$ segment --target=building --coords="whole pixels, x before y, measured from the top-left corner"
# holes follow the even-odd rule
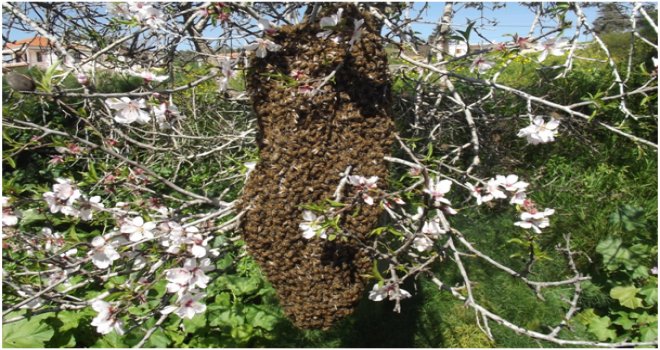
[[[26,67],[30,68],[35,67],[42,69],[46,69],[54,64],[59,58],[58,52],[49,41],[48,39],[40,36],[16,41],[12,43],[6,43],[3,47],[2,53],[3,57],[2,69],[11,69],[19,67]],[[70,65],[73,63],[78,62],[85,57],[91,54],[91,49],[78,45],[73,45],[69,52],[75,62],[69,62],[70,60],[66,58],[65,65]],[[83,69],[88,68],[84,64]]]

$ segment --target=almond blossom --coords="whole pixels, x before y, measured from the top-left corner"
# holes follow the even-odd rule
[[[9,198],[4,196],[2,196],[2,226],[15,226],[18,222],[18,217],[14,214],[12,209],[9,205]]]
[[[447,233],[446,232],[446,231],[440,227],[440,224],[437,219],[435,219],[430,221],[426,221],[423,226],[422,229],[422,233],[433,237],[436,238],[441,234]]]
[[[369,190],[373,190],[377,188],[377,182],[379,178],[376,176],[372,176],[366,179],[364,176],[354,175],[350,175],[348,178],[348,183],[355,187],[357,191],[362,192],[362,198],[365,203],[369,205],[374,205],[374,200],[368,193]]]
[[[322,17],[319,24],[321,28],[334,27],[338,25],[341,21],[342,14],[343,12],[343,8],[338,8],[337,13],[327,17]],[[328,30],[321,32],[317,33],[317,37],[321,38],[325,40],[328,36],[332,34],[332,30]]]
[[[154,114],[155,118],[159,125],[159,129],[168,129],[172,127],[172,122],[177,119],[184,119],[186,118],[182,115],[180,113],[177,106],[171,103],[167,102],[163,102],[153,109]]]
[[[146,25],[154,29],[156,29],[165,25],[164,17],[164,13],[160,10],[150,5],[145,5],[145,3],[139,2],[128,8],[135,13],[135,18],[136,18],[145,25]]]
[[[382,301],[387,297],[391,300],[410,298],[412,295],[408,292],[400,288],[394,284],[388,284],[381,287],[377,284],[375,284],[372,289],[369,293],[369,299],[373,301]]]
[[[205,272],[211,271],[215,269],[210,259],[208,258],[201,259],[198,264],[196,259],[192,258],[188,258],[184,263],[184,268],[188,270],[191,274],[191,279],[190,277],[189,283],[191,287],[197,287],[201,289],[206,288],[209,281],[210,281],[210,277],[206,276]]]
[[[303,231],[303,237],[306,239],[310,239],[316,236],[318,232],[320,238],[325,239],[327,238],[326,231],[322,228],[321,223],[324,219],[322,216],[318,216],[311,211],[305,210],[303,213],[303,222],[299,224],[299,228]]]
[[[554,136],[557,135],[557,129],[559,126],[560,121],[552,117],[547,124],[542,116],[536,116],[533,120],[531,125],[520,130],[517,135],[519,137],[526,137],[528,142],[533,145],[542,143],[546,143],[554,141]]]
[[[427,250],[433,246],[433,241],[429,238],[425,236],[421,236],[419,237],[415,237],[412,244],[413,248],[414,248],[420,252],[423,252]]]
[[[189,245],[189,251],[194,257],[201,258],[205,257],[207,254],[207,249],[208,241],[212,239],[212,237],[205,237],[201,234],[198,233],[199,229],[193,226],[186,228],[186,236],[183,241],[185,244]]]
[[[271,35],[271,36],[277,32],[277,30],[273,24],[265,18],[260,18],[257,24],[260,29],[267,35]]]
[[[166,75],[157,75],[149,71],[145,71],[139,72],[131,70],[127,71],[130,75],[142,78],[147,83],[151,82],[152,81],[162,82],[170,78]]]
[[[80,218],[84,221],[88,221],[92,219],[94,211],[103,209],[104,205],[101,201],[100,196],[94,196],[88,199],[84,195],[79,203],[78,213],[77,213]]]
[[[81,73],[78,73],[76,77],[79,84],[83,85],[84,86],[89,84],[89,80],[87,76],[85,74]]]
[[[73,181],[67,179],[57,178],[56,181],[58,183],[53,185],[53,191],[50,191],[43,194],[43,197],[49,205],[50,212],[53,213],[61,212],[66,215],[77,216],[77,210],[73,206],[77,199],[81,197],[81,193],[72,182]]]
[[[516,192],[512,197],[510,201],[510,205],[511,204],[523,205],[527,197],[526,196],[526,192],[522,191],[518,191],[520,192]]]
[[[225,58],[220,62],[222,75],[224,76],[220,79],[219,91],[222,92],[227,90],[228,86],[229,80],[234,77],[235,73],[232,68],[232,60],[228,59],[229,58]]]
[[[452,183],[450,180],[440,180],[439,178],[434,181],[432,179],[431,182],[423,191],[428,194],[433,198],[435,206],[440,206],[443,204],[450,206],[451,202],[443,196],[450,191]]]
[[[354,44],[360,40],[362,35],[362,32],[361,27],[364,23],[364,19],[362,19],[358,20],[354,19],[354,28],[353,33],[350,40],[349,41],[350,48],[352,48]]]
[[[92,257],[92,263],[97,267],[101,269],[107,268],[116,260],[120,258],[119,253],[115,249],[115,244],[118,243],[115,239],[111,243],[103,237],[97,236],[92,240],[91,244],[93,249],[88,252]]]
[[[104,334],[108,334],[114,330],[120,335],[124,335],[123,322],[117,318],[118,308],[117,304],[106,302],[102,300],[97,300],[92,303],[92,308],[99,314],[92,320],[91,325],[97,327],[97,332]]]
[[[539,50],[541,50],[541,53],[538,58],[538,62],[542,62],[547,58],[548,54],[552,54],[554,56],[563,56],[565,47],[568,43],[567,39],[563,38],[557,38],[555,39],[551,39],[546,41],[542,43],[538,43],[536,47]]]
[[[166,288],[169,293],[178,293],[181,297],[188,287],[193,276],[189,270],[185,268],[173,268],[165,271],[165,277],[168,282]]]
[[[496,175],[496,181],[502,185],[506,191],[512,192],[516,192],[525,190],[529,183],[523,181],[519,181],[519,176],[512,174],[505,177],[502,175]]]
[[[186,294],[182,296],[176,305],[171,305],[164,308],[161,312],[163,314],[169,314],[173,312],[182,318],[186,318],[191,319],[197,314],[205,313],[206,306],[198,301],[205,297],[205,294],[201,293],[198,294]]]
[[[265,58],[268,51],[272,52],[276,52],[280,50],[281,46],[267,39],[257,38],[255,43],[250,44],[245,46],[246,51],[256,51],[256,56],[260,58]]]
[[[546,208],[543,212],[541,212],[534,210],[530,212],[525,212],[521,213],[520,217],[521,221],[515,222],[514,225],[527,229],[532,228],[536,234],[542,233],[541,229],[549,226],[549,221],[548,216],[554,214],[554,209],[550,209]]]
[[[486,60],[486,58],[482,55],[480,55],[475,58],[470,66],[470,72],[473,72],[476,68],[479,74],[483,74],[490,69],[494,67],[495,64],[493,62]]]
[[[109,108],[117,111],[114,117],[114,120],[119,123],[126,124],[130,124],[136,121],[140,123],[147,123],[150,119],[149,113],[142,109],[146,108],[146,104],[144,99],[132,100],[126,96],[121,98],[109,98],[105,101]]]
[[[134,243],[143,239],[150,239],[154,238],[154,233],[152,232],[156,227],[156,223],[152,222],[144,222],[143,218],[138,216],[130,220],[126,220],[126,221],[121,227],[119,232],[129,234],[129,240]]]
[[[493,199],[493,196],[489,194],[484,196],[482,196],[483,188],[479,187],[475,184],[467,183],[465,183],[465,186],[469,189],[471,196],[475,197],[476,199],[477,205],[480,205]]]

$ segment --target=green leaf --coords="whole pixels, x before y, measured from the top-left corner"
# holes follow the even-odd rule
[[[576,315],[575,320],[580,323],[584,325],[587,325],[592,322],[593,319],[598,318],[598,315],[596,315],[593,309],[591,308],[590,308],[583,311]]]
[[[9,157],[2,159],[7,162],[11,167],[11,168],[16,169],[16,165],[14,160],[12,159],[14,158]]]
[[[657,281],[655,285],[649,284],[648,284],[642,288],[639,292],[639,294],[644,296],[644,302],[648,305],[656,305],[658,301],[658,292]]]
[[[606,316],[607,317],[597,317],[592,319],[588,326],[588,330],[597,337],[598,341],[604,341],[609,339],[612,340],[616,338],[616,332],[608,327],[612,324],[610,318]]]
[[[644,327],[640,329],[641,339],[641,341],[645,342],[650,341],[656,341],[658,338],[658,332],[657,330],[658,326],[656,322],[655,324],[650,326]]]
[[[625,307],[632,309],[642,307],[642,300],[635,295],[641,290],[633,286],[628,286],[624,287],[618,286],[613,288],[610,292],[610,297],[619,300],[620,304]]]
[[[249,319],[250,324],[255,327],[259,327],[265,330],[269,331],[273,330],[278,320],[278,318],[272,315],[267,314],[262,310],[256,312],[250,321]]]
[[[29,319],[24,319],[19,321],[6,324],[3,324],[2,331],[2,339],[3,347],[12,348],[35,348],[44,347],[45,343],[50,340],[54,333],[54,330],[47,324],[43,322],[44,318],[51,316],[53,314],[44,314]]]
[[[80,319],[86,315],[82,312],[76,311],[78,312],[64,310],[57,313],[56,316],[63,324],[58,328],[58,331],[63,332],[68,330],[77,328],[79,324]]]
[[[36,209],[29,209],[22,212],[22,218],[20,222],[20,226],[25,226],[35,222],[38,222],[46,220],[46,217],[42,214]]]
[[[160,328],[159,328],[152,334],[146,343],[148,347],[162,348],[166,348],[171,342],[169,338],[165,335],[164,331]]]
[[[621,312],[617,313],[622,316],[617,318],[613,321],[613,324],[619,325],[625,330],[631,330],[634,326],[637,323],[628,317],[627,313]]]
[[[183,318],[183,328],[186,333],[193,333],[202,328],[206,326],[206,314],[197,314],[199,315],[195,315],[192,319]]]
[[[123,340],[123,336],[120,335],[114,331],[104,336],[97,341],[92,347],[99,348],[126,348],[127,346]]]

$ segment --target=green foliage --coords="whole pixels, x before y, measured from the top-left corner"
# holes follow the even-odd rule
[[[657,295],[658,291],[657,276],[657,237],[653,231],[647,231],[649,220],[645,218],[644,209],[629,205],[620,205],[610,216],[610,222],[616,229],[615,233],[623,234],[636,233],[625,241],[618,237],[609,236],[597,244],[596,250],[601,257],[605,273],[599,278],[603,280],[603,290],[609,290],[608,296],[616,301],[594,309],[587,309],[581,313],[579,320],[594,335],[600,340],[607,339],[625,339],[641,341],[657,340]],[[656,277],[650,274],[652,267],[656,267]]]
[[[2,343],[3,347],[12,348],[38,348],[43,347],[53,336],[55,332],[45,321],[49,314],[42,314],[35,316],[29,316],[24,319],[11,323],[3,325],[3,333]],[[11,313],[6,316],[8,318],[25,314],[24,311],[20,313]]]

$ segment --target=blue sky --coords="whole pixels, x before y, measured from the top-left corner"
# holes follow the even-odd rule
[[[515,2],[507,2],[504,7],[492,11],[492,3],[486,3],[483,12],[473,8],[466,8],[465,3],[456,3],[454,8],[456,12],[453,23],[455,29],[464,29],[468,18],[477,20],[475,27],[485,36],[491,40],[500,42],[511,40],[504,35],[518,33],[526,37],[534,17],[529,9]],[[425,39],[431,34],[442,13],[444,6],[444,2],[431,2],[423,14],[424,22],[432,22],[428,24],[418,23],[413,26],[413,30],[420,32],[420,36]],[[33,36],[33,33],[24,33],[12,30],[11,40],[18,40]],[[594,20],[597,16],[597,10],[593,8],[585,8],[584,10],[589,20]],[[423,6],[423,2],[416,2],[410,15],[415,15]],[[474,35],[470,38],[471,43],[484,42],[478,36]],[[204,32],[204,35],[212,35],[220,29]],[[569,29],[563,36],[571,36],[574,31]],[[568,20],[575,20],[574,16],[569,11]],[[589,38],[581,37],[580,40],[588,40]],[[188,45],[184,44],[181,48],[186,49]],[[534,35],[541,34],[538,29]],[[497,24],[490,22],[495,20]],[[551,25],[555,23],[546,23]]]
[[[526,7],[514,2],[504,3],[505,7],[494,10],[492,8],[492,3],[484,3],[484,7],[483,12],[474,8],[466,8],[465,3],[457,3],[454,5],[455,15],[453,21],[454,29],[465,30],[468,19],[477,19],[475,27],[483,35],[489,39],[500,42],[512,39],[504,35],[517,33],[523,36],[527,36],[535,15]],[[445,2],[434,2],[430,3],[425,15],[426,20],[434,22],[438,22],[444,8]],[[435,27],[435,24],[418,24],[412,28],[421,33],[422,38],[427,38],[432,32]],[[585,16],[592,22],[597,16],[597,10],[594,8],[584,8]],[[478,43],[483,40],[476,35],[472,35],[470,39],[471,43]],[[566,20],[575,20],[575,16],[570,11]],[[419,10],[423,7],[423,3],[416,3],[414,9]],[[572,35],[573,31],[569,30],[564,35]],[[554,25],[554,22],[549,22],[545,25]],[[540,34],[538,28],[534,35]],[[495,21],[498,23],[494,24],[490,21]],[[549,28],[545,30],[550,30],[554,28]]]

